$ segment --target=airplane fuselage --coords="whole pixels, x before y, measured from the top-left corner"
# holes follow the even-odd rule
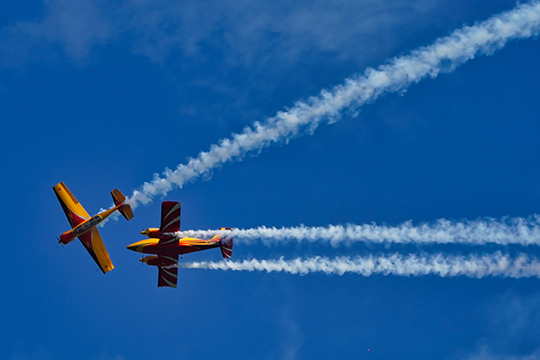
[[[83,221],[76,226],[72,229],[65,232],[59,237],[61,243],[68,244],[76,238],[86,233],[96,226],[118,209],[122,205],[119,205],[96,215],[88,219]],[[73,214],[72,213],[72,217],[82,220],[82,219]]]
[[[142,253],[161,255],[180,255],[213,248],[221,247],[222,245],[219,240],[207,240],[185,237],[187,238],[182,238],[170,237],[170,240],[156,238],[140,241],[132,244],[127,247],[130,250]]]

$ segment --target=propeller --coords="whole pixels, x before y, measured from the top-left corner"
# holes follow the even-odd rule
[[[57,237],[58,243],[60,243],[63,248],[64,246],[64,245],[62,241]]]

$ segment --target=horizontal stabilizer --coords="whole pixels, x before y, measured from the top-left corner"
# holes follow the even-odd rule
[[[116,207],[117,206],[121,204],[125,201],[125,196],[117,189],[115,189],[111,191],[111,194],[113,198]]]
[[[123,204],[123,205],[118,208],[118,209],[120,212],[128,221],[132,219],[134,215],[133,214],[131,207],[129,204]]]

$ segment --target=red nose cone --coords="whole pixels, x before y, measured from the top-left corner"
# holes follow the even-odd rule
[[[73,240],[74,238],[73,234],[70,232],[68,232],[61,235],[60,236],[60,242],[64,244],[67,244]]]

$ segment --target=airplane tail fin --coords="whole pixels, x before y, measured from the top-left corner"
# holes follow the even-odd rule
[[[225,259],[231,258],[232,254],[233,246],[233,236],[230,234],[222,234],[221,237],[220,242],[221,246],[220,248],[223,258],[227,258]]]
[[[115,206],[121,205],[118,209],[121,214],[129,221],[133,218],[133,213],[131,208],[129,204],[123,204],[126,198],[125,197],[118,189],[115,189],[111,191],[111,193]]]

